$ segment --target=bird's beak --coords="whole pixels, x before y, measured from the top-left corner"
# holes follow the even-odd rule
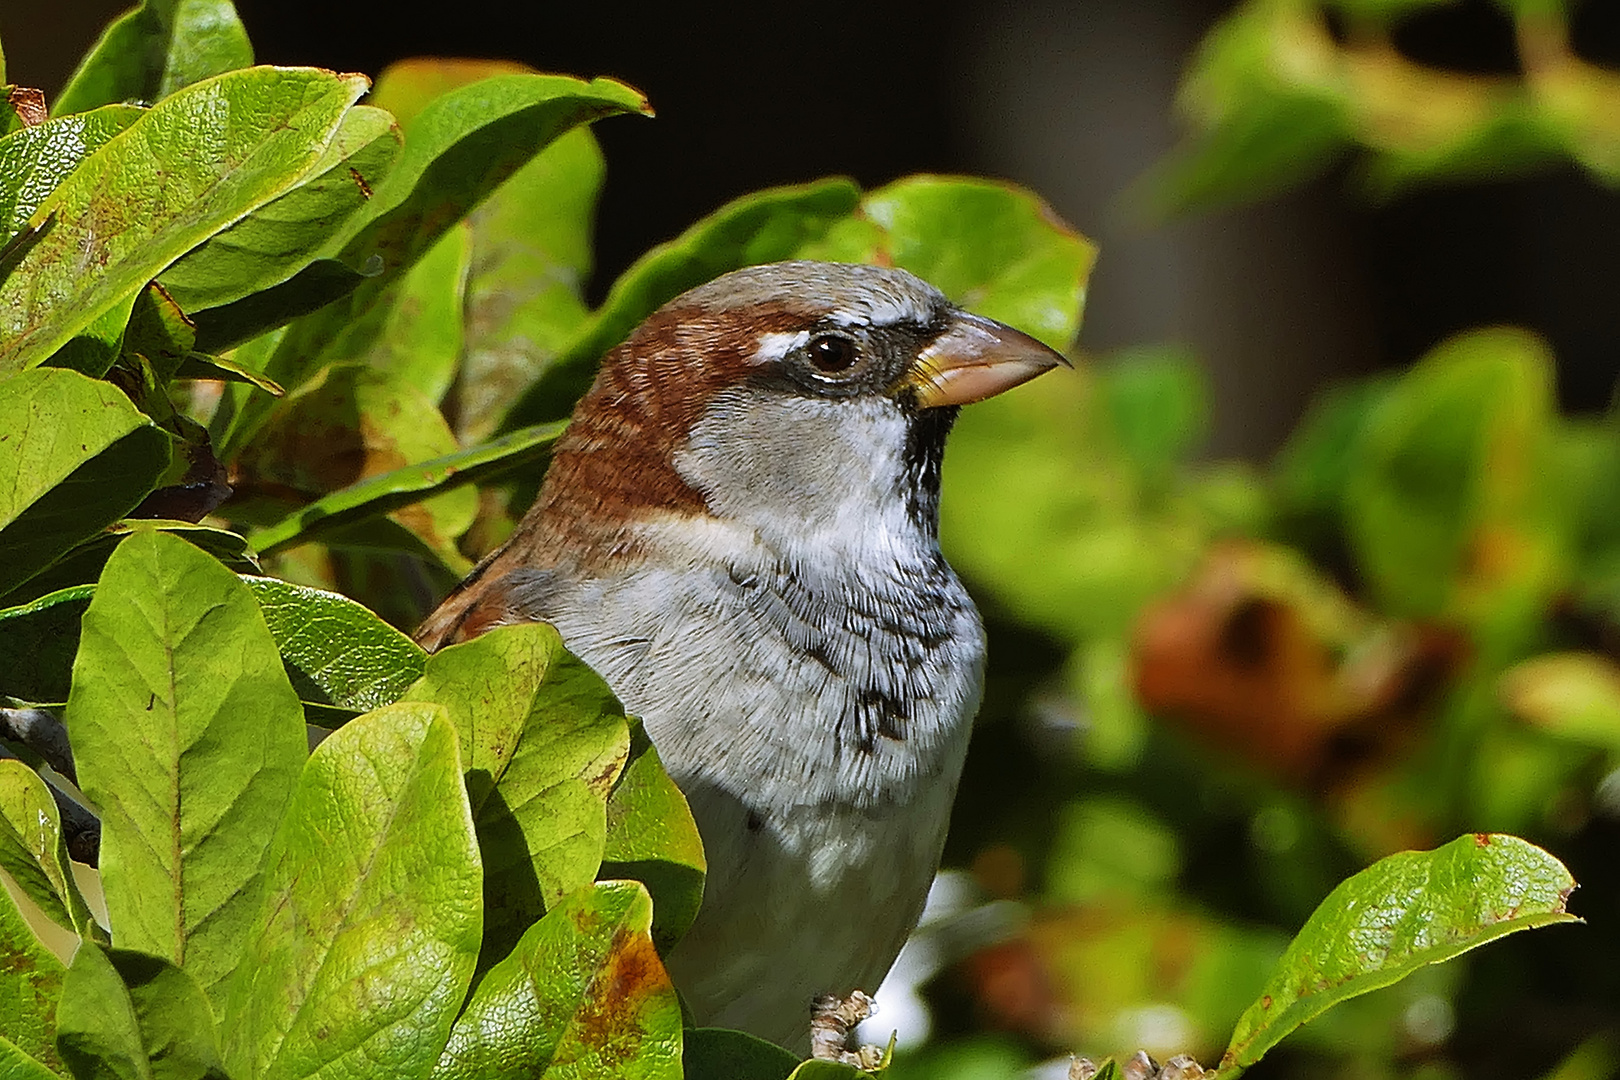
[[[953,314],[946,329],[923,349],[895,386],[894,393],[909,395],[919,409],[978,402],[1019,385],[1055,367],[1071,365],[1062,355],[1030,336],[998,322],[960,310]]]

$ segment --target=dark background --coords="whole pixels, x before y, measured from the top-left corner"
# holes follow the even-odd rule
[[[1591,412],[1607,406],[1620,368],[1620,197],[1569,166],[1526,178],[1432,188],[1378,207],[1357,196],[1347,168],[1263,205],[1154,224],[1126,211],[1120,194],[1176,140],[1172,93],[1189,51],[1229,4],[1208,0],[1026,0],[1020,3],[845,0],[689,8],[673,4],[540,5],[472,0],[420,9],[298,0],[238,0],[260,60],[376,73],[394,58],[424,54],[514,58],[548,71],[620,77],[648,93],[657,119],[616,118],[595,127],[610,166],[600,213],[596,294],[639,253],[730,198],[759,187],[844,172],[871,186],[916,171],[967,172],[1007,178],[1033,187],[1102,247],[1080,344],[1088,353],[1173,340],[1193,346],[1209,366],[1217,395],[1213,454],[1265,455],[1277,446],[1316,389],[1333,378],[1406,363],[1457,329],[1494,323],[1527,325],[1550,338],[1560,361],[1560,396],[1566,408]],[[73,0],[61,5],[0,6],[0,25],[12,81],[56,91],[103,24],[127,5],[121,0]],[[1421,61],[1464,70],[1512,72],[1515,62],[1510,24],[1487,0],[1470,0],[1416,15],[1403,26],[1397,44]],[[1589,58],[1620,68],[1620,2],[1588,0],[1575,13],[1576,48]]]

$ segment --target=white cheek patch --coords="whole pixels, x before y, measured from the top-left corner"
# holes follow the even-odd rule
[[[752,358],[755,364],[766,364],[781,361],[793,350],[803,346],[809,339],[809,331],[799,331],[794,333],[768,332],[760,335],[758,348]]]

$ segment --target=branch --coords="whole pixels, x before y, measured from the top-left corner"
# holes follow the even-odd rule
[[[65,726],[48,710],[40,708],[0,708],[0,738],[19,743],[38,754],[49,766],[71,782],[77,783],[71,748]]]

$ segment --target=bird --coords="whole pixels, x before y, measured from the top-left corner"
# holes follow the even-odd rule
[[[422,624],[416,639],[430,651],[511,622],[549,621],[570,651],[601,675],[629,712],[640,717],[670,776],[686,794],[710,868],[698,918],[665,960],[697,1023],[739,1029],[794,1049],[807,1045],[812,999],[877,987],[919,918],[939,861],[983,681],[986,637],[972,598],[939,549],[940,474],[947,436],[961,406],[992,396],[1068,362],[1032,336],[954,305],[936,288],[901,268],[796,260],[737,269],[673,298],[609,352],[556,447],[536,501],[505,545],[488,555]]]

